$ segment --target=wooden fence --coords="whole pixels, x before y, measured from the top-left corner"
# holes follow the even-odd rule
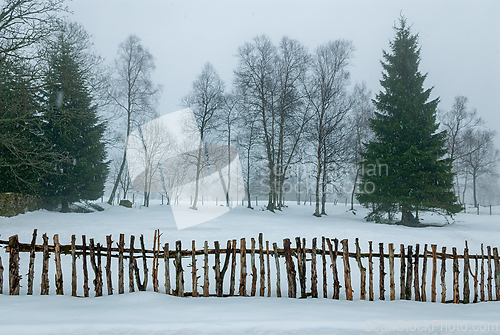
[[[175,248],[171,250],[169,244],[160,245],[160,231],[155,231],[153,249],[149,250],[145,248],[143,235],[140,236],[140,249],[135,249],[135,236],[130,236],[129,249],[125,248],[125,239],[123,233],[114,247],[111,235],[106,237],[106,246],[94,243],[94,239],[90,239],[88,245],[84,234],[81,239],[81,244],[77,245],[75,235],[71,236],[71,245],[60,245],[58,235],[53,235],[53,244],[49,246],[47,234],[42,234],[43,244],[36,245],[37,233],[35,228],[31,244],[19,243],[17,234],[2,242],[9,254],[9,295],[19,295],[21,277],[19,273],[20,253],[30,253],[27,283],[27,295],[33,294],[35,254],[42,252],[41,295],[49,295],[49,254],[54,254],[56,294],[64,294],[61,255],[71,255],[72,272],[71,279],[72,295],[77,297],[77,257],[81,258],[83,277],[83,296],[89,297],[88,261],[94,276],[93,285],[96,296],[102,296],[104,284],[102,261],[104,256],[107,294],[113,295],[112,260],[118,258],[118,294],[124,293],[124,261],[128,261],[128,292],[147,290],[149,276],[148,259],[152,259],[152,287],[155,292],[159,292],[159,276],[160,260],[163,259],[165,293],[181,297],[188,296],[256,296],[258,280],[260,296],[271,296],[271,288],[274,284],[277,298],[282,296],[280,266],[285,266],[287,289],[287,296],[291,298],[319,298],[318,268],[322,270],[322,298],[329,298],[328,277],[333,285],[333,299],[339,299],[343,293],[346,300],[353,300],[352,272],[349,259],[353,259],[359,270],[359,299],[373,301],[375,297],[374,280],[374,259],[378,265],[378,299],[385,300],[386,265],[389,269],[389,280],[390,300],[396,300],[396,277],[399,277],[399,300],[438,301],[436,288],[439,272],[441,291],[441,302],[466,303],[484,301],[500,300],[500,268],[498,248],[487,246],[485,251],[481,244],[481,254],[471,255],[466,241],[463,254],[459,255],[455,246],[450,255],[443,246],[439,253],[436,245],[424,245],[421,251],[419,244],[405,246],[401,244],[397,254],[393,243],[387,245],[387,252],[383,243],[379,243],[378,252],[374,252],[372,242],[368,242],[368,252],[362,253],[358,239],[355,240],[355,252],[350,252],[348,239],[340,240],[322,237],[318,246],[318,238],[312,238],[311,248],[306,248],[306,239],[297,237],[293,248],[291,239],[284,239],[282,248],[263,240],[263,233],[259,234],[258,243],[252,237],[249,249],[245,238],[234,240],[229,240],[224,250],[216,240],[211,249],[205,240],[203,250],[196,250],[194,240],[190,249],[182,249],[181,241],[175,242]],[[186,291],[182,258],[191,259],[191,292]],[[446,274],[452,274],[452,300],[446,300]],[[430,298],[426,291],[428,276],[428,261],[433,262],[430,271]],[[3,293],[3,269],[0,257],[0,293]],[[225,276],[229,269],[229,289],[224,291],[223,285]],[[395,274],[395,260],[399,260],[400,275]],[[143,264],[142,279],[137,261],[141,257]],[[452,270],[447,272],[446,260],[452,260]],[[199,272],[203,268],[203,284],[199,286]],[[215,294],[210,294],[210,284],[215,284]],[[203,261],[204,266],[198,269],[197,261]],[[271,266],[270,257],[274,258],[274,272]],[[471,296],[470,281],[475,292]],[[214,255],[213,262],[209,262],[209,255]],[[239,282],[237,288],[236,277],[239,272]],[[259,271],[255,265],[258,256]],[[172,284],[170,272],[175,279]],[[250,254],[250,265],[246,264]],[[368,292],[365,285],[368,279]]]

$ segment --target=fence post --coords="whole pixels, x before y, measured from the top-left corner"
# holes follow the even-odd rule
[[[251,266],[252,274],[251,292],[251,296],[255,296],[256,291],[257,275],[257,270],[255,264],[255,239],[253,238],[251,238]]]
[[[390,300],[395,300],[395,290],[394,271],[394,248],[393,243],[388,244],[389,252],[389,257],[390,285]]]
[[[325,240],[325,236],[322,236],[322,265],[323,285],[323,298],[327,298],[327,279],[326,260],[326,251]]]
[[[316,237],[312,239],[311,260],[311,297],[314,298],[318,298],[317,281],[317,276],[316,259],[317,243],[317,239]]]
[[[106,266],[105,270],[106,270],[107,283],[108,295],[112,295],[113,293],[112,281],[111,262],[111,250],[113,241],[111,240],[112,235],[108,235],[107,237],[106,235],[107,245],[107,249]]]
[[[129,256],[129,292],[133,292],[135,291],[134,286],[134,270],[135,266],[134,257],[134,250],[135,236],[131,235],[130,241]]]
[[[281,291],[280,276],[280,272],[279,257],[277,247],[277,243],[273,243],[274,254],[276,267],[276,272],[277,276],[276,277],[276,283],[277,297],[281,297]]]
[[[269,241],[266,241],[266,254],[267,274],[267,289],[268,287],[267,293],[268,291],[267,296],[270,297],[271,297],[271,287],[270,262],[270,258]],[[235,251],[236,243],[236,242],[237,241],[233,240],[233,253],[235,257]],[[234,256],[233,259],[234,265],[235,263],[235,258]]]
[[[431,302],[436,302],[436,287],[437,267],[437,245],[433,244],[431,245],[432,253],[432,257],[433,261],[431,286]]]
[[[86,236],[82,234],[82,256],[83,276],[83,281],[84,297],[89,297],[88,276],[87,263],[87,259],[86,248],[87,250],[86,243]]]
[[[428,254],[427,245],[426,243],[424,247],[423,260],[422,278],[421,289],[421,301],[426,302],[426,282],[427,264],[427,260]]]
[[[246,296],[246,278],[247,274],[246,269],[246,245],[245,238],[241,238],[240,243],[240,276],[239,295],[242,296]]]
[[[21,278],[19,275],[19,244],[18,235],[14,235],[9,238],[9,295],[19,295],[20,286],[19,282]]]
[[[180,241],[176,241],[176,252],[175,256],[176,274],[176,295],[180,297],[184,297],[184,280],[183,276],[182,259],[181,241],[179,240]]]
[[[384,286],[385,276],[386,275],[384,267],[384,252],[383,243],[379,243],[379,272],[380,270],[379,279],[379,291],[380,289],[379,295],[379,299],[381,300],[385,300],[385,290]]]
[[[76,260],[76,236],[72,234],[71,241],[71,245],[72,265],[72,296],[77,296],[77,279]]]
[[[400,247],[400,300],[404,300],[406,297],[406,289],[405,270],[406,266],[405,259],[405,249],[404,244],[401,244]]]
[[[300,298],[306,298],[306,285],[305,280],[304,265],[305,261],[303,258],[303,254],[301,246],[300,237],[296,237],[296,248],[297,260],[297,264],[301,294]]]
[[[494,248],[493,249],[494,260],[495,266],[495,280],[496,296],[496,300],[499,301],[500,301],[500,263],[499,259],[498,248],[496,247]]]
[[[35,253],[35,249],[37,233],[37,229],[34,229],[33,234],[31,245],[30,256],[29,270],[28,277],[28,281],[27,294],[32,296],[33,292],[33,287],[34,269]]]
[[[165,282],[164,287],[165,285],[165,290],[166,294],[171,294],[170,274],[169,269],[169,260],[170,256],[169,247],[169,243],[165,243],[164,248],[164,255],[165,275]]]
[[[230,284],[230,291],[229,295],[234,297],[235,289],[235,282],[236,262],[237,240],[233,239],[232,244],[232,252],[231,265]]]
[[[458,260],[456,249],[456,246],[452,248],[453,260],[453,302],[458,304],[459,302],[459,272],[460,274]]]
[[[487,283],[488,295],[488,300],[491,301],[493,300],[492,285],[492,276],[491,257],[492,259],[491,252],[491,247],[487,245],[488,261],[487,259],[488,273]]]
[[[208,297],[209,295],[209,274],[208,255],[208,241],[205,241],[204,244],[204,278],[203,293],[203,297]]]
[[[371,241],[369,241],[369,254],[368,258],[369,272],[369,301],[374,301],[374,296],[373,277],[373,242]]]
[[[349,261],[348,240],[344,239],[340,242],[342,243],[343,251],[344,274],[345,285],[346,295],[346,300],[353,300],[352,291],[351,281],[351,277]]]
[[[192,296],[197,298],[198,294],[197,288],[198,286],[198,280],[196,262],[196,251],[195,240],[192,240],[192,250],[191,257],[192,277]]]
[[[480,291],[481,301],[485,301],[485,282],[484,263],[484,251],[483,242],[481,245],[481,264]]]
[[[355,239],[356,253],[356,259],[360,273],[360,299],[362,300],[366,300],[366,268],[362,266],[361,256],[361,252],[359,244],[359,239],[357,238]]]
[[[44,233],[42,237],[43,241],[43,258],[42,256],[43,262],[42,269],[41,290],[41,295],[48,295],[49,293],[49,282],[48,273],[49,261],[48,242],[48,238],[46,234]]]
[[[408,246],[407,261],[407,265],[406,286],[405,290],[406,296],[406,300],[411,300],[411,288],[413,280],[413,259],[412,246],[410,245]]]
[[[123,262],[124,244],[124,234],[120,234],[118,248],[118,288],[119,294],[123,294],[124,292],[124,266]]]
[[[442,247],[441,262],[441,271],[440,276],[441,274],[441,302],[444,303],[446,302],[446,283],[445,279],[446,267],[446,247]]]
[[[463,281],[464,285],[463,292],[463,303],[466,304],[470,302],[470,297],[469,276],[469,270],[470,266],[469,259],[468,248],[467,241],[465,241],[464,256],[464,260]]]
[[[333,252],[333,250],[331,242],[329,238],[326,239],[329,248],[329,252],[332,264],[331,266],[332,270],[333,278],[333,295],[332,299],[339,299],[340,291],[340,284],[339,282],[337,268],[336,263],[338,251],[338,239],[333,239],[335,248]]]
[[[259,253],[260,273],[260,296],[264,297],[265,293],[265,266],[264,262],[263,243],[263,234],[259,232]]]
[[[414,272],[414,285],[415,301],[419,301],[421,300],[419,286],[419,248],[419,244],[416,244],[415,249],[415,253]]]
[[[288,287],[288,297],[291,298],[296,298],[296,273],[295,268],[292,257],[291,258],[290,240],[288,239],[284,239],[284,251],[287,271]]]

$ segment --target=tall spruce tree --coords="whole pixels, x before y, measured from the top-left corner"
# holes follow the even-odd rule
[[[87,63],[88,58],[85,54],[90,46],[87,33],[78,24],[64,23],[48,53],[48,69],[45,79],[45,90],[44,97],[47,108],[44,114],[47,121],[44,127],[44,134],[56,151],[65,156],[68,160],[54,162],[53,168],[57,174],[47,176],[44,185],[44,194],[48,204],[61,203],[61,212],[67,212],[70,203],[82,200],[95,200],[103,195],[104,185],[108,171],[108,162],[105,161],[106,157],[105,146],[102,140],[106,125],[98,119],[97,107],[93,102],[90,81],[91,64]]]
[[[364,161],[360,163],[363,171],[358,199],[364,205],[373,209],[367,218],[373,219],[389,213],[389,220],[395,212],[401,212],[401,223],[410,225],[419,223],[418,212],[429,210],[443,210],[449,213],[456,213],[461,209],[452,190],[453,175],[451,171],[451,159],[445,158],[445,132],[437,132],[436,109],[440,98],[429,100],[432,88],[424,89],[423,85],[427,75],[419,73],[420,49],[418,42],[418,35],[412,35],[405,18],[401,17],[399,21],[399,27],[395,26],[396,38],[390,43],[391,53],[383,52],[384,61],[381,62],[383,69],[381,84],[383,88],[376,96],[374,103],[376,110],[375,116],[371,121],[371,127],[375,135],[375,140],[366,144],[366,151],[363,155]]]

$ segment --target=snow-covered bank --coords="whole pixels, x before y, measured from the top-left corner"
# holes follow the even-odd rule
[[[452,334],[456,333],[485,334],[498,334],[500,325],[500,304],[495,302],[463,306],[399,301],[351,302],[326,299],[248,298],[179,298],[151,292],[138,292],[118,296],[84,299],[66,296],[20,297],[0,296],[0,329],[3,334],[118,334],[259,334],[339,334],[384,333],[384,327],[392,330],[428,334]]]

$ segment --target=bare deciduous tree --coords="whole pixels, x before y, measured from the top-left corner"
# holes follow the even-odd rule
[[[198,149],[195,155],[196,173],[195,192],[191,208],[196,210],[199,193],[199,182],[203,168],[211,163],[207,161],[207,153],[206,146],[213,138],[214,132],[220,124],[219,114],[223,108],[225,103],[224,94],[224,82],[221,80],[216,71],[210,63],[206,63],[203,68],[201,73],[193,83],[193,87],[191,93],[183,99],[184,106],[192,109],[199,129],[185,129],[186,133],[192,133],[194,138],[198,137],[194,135],[199,134],[199,142]]]
[[[116,108],[119,119],[125,122],[126,136],[126,141],[133,128],[148,120],[156,116],[156,105],[160,87],[154,85],[151,79],[151,74],[155,67],[153,57],[148,50],[143,47],[139,38],[134,35],[130,35],[119,47],[118,57],[115,62],[115,74],[109,95]],[[125,166],[127,153],[126,151],[127,143],[125,143],[123,155],[121,163],[108,203],[111,204],[115,195],[117,189]]]
[[[349,73],[347,69],[354,47],[350,41],[338,40],[318,47],[313,57],[312,68],[312,73],[306,86],[308,103],[313,113],[313,125],[310,138],[315,144],[316,178],[316,203],[314,215],[320,217],[320,196],[323,190],[323,199],[327,199],[325,194],[327,179],[328,165],[334,161],[326,156],[334,154],[329,150],[334,150],[338,147],[332,146],[331,138],[339,135],[338,131],[342,131],[347,113],[352,108],[352,101],[348,101],[346,90],[349,80]],[[322,212],[324,213],[324,206]]]

